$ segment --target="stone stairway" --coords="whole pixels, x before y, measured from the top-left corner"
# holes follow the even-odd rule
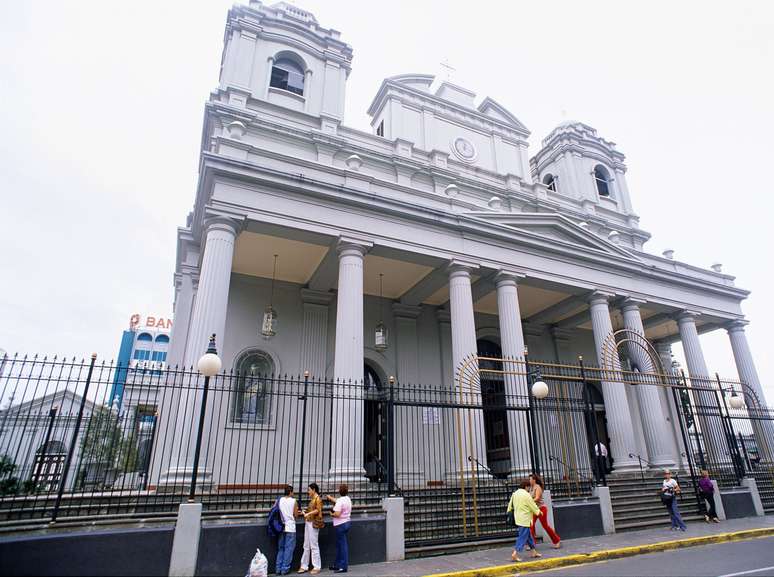
[[[670,526],[670,515],[660,500],[660,490],[664,476],[659,472],[646,472],[643,477],[638,473],[613,473],[606,478],[610,493],[616,532],[627,531]],[[682,473],[678,478],[682,490],[682,494],[678,499],[681,516],[686,523],[693,521],[704,521],[703,515],[700,513],[690,476]]]

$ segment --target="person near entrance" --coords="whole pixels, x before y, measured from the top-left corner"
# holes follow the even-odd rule
[[[305,522],[303,553],[298,573],[305,573],[309,568],[310,559],[311,557],[312,569],[309,574],[316,574],[320,572],[321,568],[321,560],[319,544],[319,531],[324,526],[323,515],[323,505],[322,500],[319,494],[319,486],[314,482],[309,484],[308,489],[308,493],[310,500],[308,509],[302,511]]]
[[[663,503],[669,512],[671,520],[671,530],[677,530],[686,531],[686,526],[681,517],[677,501],[677,496],[681,493],[681,489],[677,481],[672,478],[670,469],[664,469],[664,479],[661,490],[661,498]]]
[[[294,493],[292,486],[286,485],[284,492],[284,496],[280,498],[278,504],[283,525],[283,531],[279,536],[277,557],[276,564],[276,571],[277,575],[286,575],[289,573],[295,547],[296,543],[296,523],[295,518],[301,515]]]
[[[535,542],[530,532],[533,516],[540,514],[540,510],[531,496],[527,489],[530,487],[530,481],[527,478],[520,483],[520,488],[513,492],[510,498],[507,509],[507,513],[513,512],[514,520],[517,530],[516,542],[511,557],[512,560],[518,562],[522,561],[518,554],[528,545],[531,549],[531,557],[536,558],[543,556],[535,549]]]
[[[598,441],[594,447],[596,467],[595,466],[595,471],[598,481],[606,474],[609,473],[608,466],[608,450],[604,443]]]
[[[333,525],[336,532],[336,561],[329,569],[338,573],[346,573],[348,570],[348,535],[351,524],[350,517],[351,519],[352,502],[348,495],[348,486],[342,483],[339,487],[339,497],[335,498],[330,495],[326,495],[326,500],[334,503],[332,514],[333,518]]]
[[[536,524],[538,519],[551,540],[553,544],[553,548],[558,549],[561,547],[561,539],[554,529],[550,526],[547,513],[547,508],[543,502],[544,482],[538,473],[532,473],[529,478],[530,485],[529,492],[538,507],[540,512],[538,515],[534,515],[531,523],[530,530],[533,541],[536,539]]]
[[[702,477],[699,481],[700,495],[707,504],[708,506],[707,512],[704,517],[706,522],[712,522],[719,523],[715,506],[714,487],[710,478],[708,470],[701,470]]]

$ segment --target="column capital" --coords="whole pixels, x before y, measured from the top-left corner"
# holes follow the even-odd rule
[[[479,269],[479,265],[471,261],[466,261],[457,259],[453,259],[448,262],[447,269],[451,276],[456,273],[465,273],[469,276],[472,271]]]
[[[328,291],[322,291],[306,288],[302,288],[300,292],[302,301],[305,304],[325,305],[325,306],[329,305],[332,301],[334,294]]]
[[[523,273],[507,269],[499,269],[494,278],[497,289],[501,286],[517,286],[520,281],[524,279],[527,276]]]
[[[587,300],[590,305],[599,304],[603,303],[606,305],[608,304],[609,300],[616,295],[612,292],[600,290],[595,290],[588,295]]]
[[[243,230],[245,223],[244,219],[240,219],[232,217],[219,215],[206,218],[204,222],[204,231],[205,237],[210,231],[219,230],[230,233],[235,237]]]
[[[734,319],[726,324],[724,328],[725,328],[729,334],[734,333],[744,333],[745,328],[749,323],[749,321],[742,319]]]
[[[372,242],[361,239],[354,238],[352,237],[340,236],[337,241],[336,245],[336,249],[340,257],[346,254],[352,255],[358,252],[360,256],[364,256],[373,246]]]
[[[420,316],[422,311],[422,307],[418,305],[408,305],[395,302],[392,306],[393,315],[397,318],[413,319],[414,320]]]
[[[638,312],[642,305],[646,304],[646,300],[630,297],[625,297],[620,303],[620,307],[622,312],[637,310]]]
[[[673,315],[674,320],[679,324],[688,323],[695,323],[696,319],[702,314],[698,312],[691,310],[686,309],[678,312]]]

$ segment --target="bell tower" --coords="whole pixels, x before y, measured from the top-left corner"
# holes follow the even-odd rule
[[[352,48],[342,41],[338,31],[321,27],[311,13],[283,1],[267,6],[256,0],[252,0],[248,6],[235,6],[229,11],[220,74],[220,89],[228,95],[227,100],[230,105],[249,108],[249,100],[262,100],[299,113],[320,117],[337,124],[343,119],[346,81],[351,69]]]
[[[541,183],[559,196],[564,196],[581,202],[588,212],[614,212],[624,216],[631,216],[635,217],[625,177],[626,167],[624,163],[625,156],[614,148],[616,144],[599,137],[595,129],[580,122],[569,121],[563,123],[553,130],[543,141],[541,150],[531,160],[531,170],[534,181]]]

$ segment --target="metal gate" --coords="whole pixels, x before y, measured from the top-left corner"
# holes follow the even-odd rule
[[[413,547],[444,543],[513,537],[513,529],[506,523],[505,510],[511,494],[532,471],[542,476],[554,499],[590,496],[595,481],[590,454],[596,440],[593,431],[596,425],[583,367],[531,361],[527,357],[516,359],[474,356],[458,370],[456,388],[405,388],[395,384],[389,397],[390,435],[394,442],[392,456],[395,474],[390,486],[406,500],[406,546]],[[539,399],[529,391],[535,382],[546,382],[550,393]]]

